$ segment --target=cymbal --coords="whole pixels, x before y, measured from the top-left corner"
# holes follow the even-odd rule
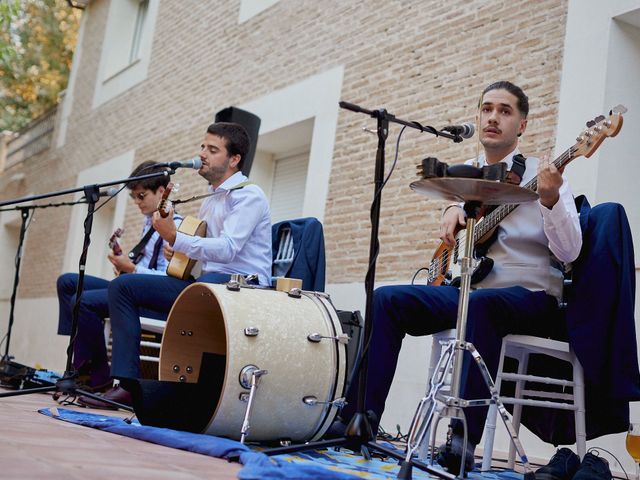
[[[445,200],[462,202],[477,201],[487,205],[518,204],[535,200],[539,197],[536,192],[516,185],[489,180],[454,177],[437,177],[418,180],[411,183],[410,187],[416,192],[432,198]]]

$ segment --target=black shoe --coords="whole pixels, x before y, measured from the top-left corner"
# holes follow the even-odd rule
[[[571,480],[580,466],[580,457],[567,448],[560,448],[551,459],[548,464],[542,467],[535,472],[536,480]]]
[[[573,477],[573,480],[610,480],[613,478],[607,461],[593,453],[587,452],[582,461],[577,471]]]
[[[347,425],[341,418],[337,417],[329,427],[322,437],[322,439],[326,440],[338,438],[345,437],[345,433],[346,431]]]
[[[464,441],[462,436],[456,435],[454,434],[451,438],[451,444],[443,444],[438,449],[438,454],[436,458],[436,462],[448,470],[448,472],[457,476],[460,472],[460,470]],[[474,469],[475,458],[474,457],[475,445],[468,441],[467,444],[467,449],[465,453],[464,473],[466,474]]]

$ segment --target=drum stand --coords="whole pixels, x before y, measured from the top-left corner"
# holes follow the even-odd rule
[[[473,254],[473,236],[477,215],[481,206],[480,201],[469,201],[464,204],[466,216],[466,239],[464,249],[464,255],[461,259],[461,281],[456,330],[456,339],[448,342],[444,348],[435,368],[426,393],[419,403],[410,428],[405,458],[402,462],[398,478],[411,478],[411,469],[414,462],[413,456],[431,431],[431,452],[434,451],[437,427],[441,418],[459,419],[463,426],[463,446],[459,476],[464,478],[465,454],[467,447],[467,425],[463,408],[496,405],[525,470],[525,479],[535,479],[534,473],[530,466],[522,445],[504,407],[494,383],[483,359],[472,343],[465,341],[472,270],[471,265]],[[491,399],[465,400],[460,398],[460,385],[464,352],[469,352],[477,365],[491,395]],[[452,366],[451,383],[449,395],[445,395],[442,391],[445,386],[446,378]],[[430,462],[433,466],[433,453]]]

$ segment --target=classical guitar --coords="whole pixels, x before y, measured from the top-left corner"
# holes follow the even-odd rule
[[[115,256],[119,256],[123,253],[118,241],[124,232],[123,228],[117,228],[112,235],[109,240],[108,245],[111,250]]]
[[[554,165],[560,169],[576,158],[583,156],[588,158],[597,150],[606,137],[615,137],[623,126],[623,115],[627,110],[624,106],[619,105],[611,110],[608,117],[600,116],[591,121],[587,122],[587,128],[577,138],[575,144],[553,161]],[[459,227],[456,233],[455,245],[451,247],[442,242],[438,247],[429,263],[428,272],[428,284],[436,286],[443,284],[451,284],[460,268],[459,261],[465,241],[465,230]],[[474,231],[474,245],[481,244],[491,238],[496,228],[501,221],[519,205],[502,205],[497,207],[478,221]],[[474,260],[472,279],[470,283],[477,283],[486,277],[490,272],[494,262],[488,256]],[[537,188],[537,177],[522,186],[535,191]]]
[[[167,275],[184,280],[188,279],[197,260],[191,259],[181,252],[174,252],[167,268]],[[193,236],[205,237],[206,233],[206,222],[195,217],[191,216],[186,216],[183,220],[178,228],[178,232]],[[168,217],[171,207],[171,202],[168,198],[172,190],[178,191],[171,182],[167,187],[159,204],[158,209],[159,214],[164,218]]]

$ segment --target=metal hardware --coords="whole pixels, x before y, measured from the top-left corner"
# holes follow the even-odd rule
[[[226,288],[231,291],[240,291],[240,283],[237,281],[230,280],[226,285]]]
[[[239,395],[239,399],[240,401],[245,403],[248,402],[249,398],[249,392],[241,392]]]
[[[189,374],[193,373],[193,367],[189,366],[187,366],[185,370],[187,371],[185,372]]]
[[[338,408],[343,408],[346,403],[346,398],[342,397],[331,401],[319,401],[316,396],[309,395],[311,396],[306,396],[302,398],[303,403],[310,406],[321,405],[329,405],[334,406]]]
[[[337,336],[323,336],[319,333],[312,333],[307,336],[308,340],[314,343],[318,343],[323,339],[330,339],[338,341],[338,343],[345,345],[349,343],[350,337],[345,333],[338,334]]]
[[[285,447],[287,447],[291,445],[291,440],[289,439],[280,439],[279,442],[280,446]]]
[[[259,333],[259,328],[257,327],[248,327],[244,329],[244,332],[245,336],[253,337],[258,335]]]
[[[249,364],[242,368],[239,375],[239,382],[242,387],[247,389],[251,389],[251,382],[254,372],[261,372],[268,373],[264,370],[260,370],[256,365]]]
[[[175,364],[172,366],[172,370],[174,373],[178,373],[180,370],[180,369],[179,365]]]
[[[301,298],[302,294],[302,290],[299,288],[292,288],[288,293],[287,291],[288,296],[294,298]]]
[[[250,390],[242,426],[241,429],[241,442],[243,445],[250,429],[250,417],[255,395],[260,377],[268,373],[266,370],[261,370],[251,364],[243,368],[241,372],[241,385],[243,375],[250,375]]]
[[[186,382],[186,377],[185,375],[181,375],[179,378],[179,381],[182,382]]]

